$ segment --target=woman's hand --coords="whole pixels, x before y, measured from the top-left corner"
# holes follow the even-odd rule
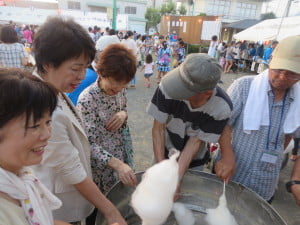
[[[130,167],[125,163],[118,159],[114,157],[112,157],[109,161],[107,165],[118,173],[119,178],[123,184],[131,186],[136,186],[137,184],[137,179],[131,167]]]
[[[119,178],[124,185],[126,185],[134,187],[137,185],[137,179],[131,167],[130,168],[127,164],[120,161],[120,162],[116,169],[118,174]]]
[[[122,126],[126,120],[127,118],[127,112],[123,111],[121,111],[113,115],[107,123],[106,125],[106,129],[109,131],[115,131],[122,127]]]

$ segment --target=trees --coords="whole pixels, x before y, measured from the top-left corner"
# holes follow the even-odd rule
[[[276,17],[276,15],[272,12],[267,13],[261,14],[261,20],[271,19],[275,19]]]
[[[175,3],[171,0],[169,0],[167,3],[163,4],[160,11],[161,15],[170,14],[176,14],[176,7]]]
[[[160,23],[160,18],[161,18],[159,10],[154,8],[147,8],[145,15],[145,19],[147,19],[147,30],[152,27],[155,27],[155,28],[157,32],[157,27],[155,26]]]
[[[179,10],[178,11],[180,15],[186,15],[187,11],[186,7],[182,4],[181,3]]]

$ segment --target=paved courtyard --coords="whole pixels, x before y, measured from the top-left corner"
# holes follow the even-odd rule
[[[145,111],[146,107],[152,96],[157,86],[154,76],[152,77],[151,86],[149,89],[144,86],[144,79],[142,73],[138,71],[137,78],[137,86],[133,89],[128,89],[128,107],[129,121],[135,154],[136,171],[142,171],[150,166],[153,160],[152,144],[151,131],[153,122],[152,117],[148,116]],[[286,192],[284,184],[289,180],[293,162],[289,161],[288,165],[282,172],[280,180],[273,204],[272,205],[288,224],[289,225],[300,225],[300,207],[296,205],[290,193]],[[226,90],[235,79],[248,74],[240,73],[238,74],[224,74],[222,78],[223,84],[219,85]]]

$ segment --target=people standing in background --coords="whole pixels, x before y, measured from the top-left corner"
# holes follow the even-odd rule
[[[262,62],[263,66],[262,71],[268,68],[271,58],[271,56],[274,50],[275,49],[279,42],[277,41],[273,41],[271,45],[272,46],[270,46],[264,50],[264,53],[262,59],[263,61]]]
[[[218,61],[220,61],[221,53],[224,49],[225,43],[226,42],[220,42],[218,46],[217,47],[215,57],[217,60]]]
[[[146,57],[146,59],[142,68],[141,67],[141,71],[145,70],[144,71],[145,85],[148,89],[150,86],[150,78],[153,74],[154,70],[154,63],[152,57],[151,53],[150,55],[149,53]]]
[[[212,36],[208,52],[208,55],[212,56],[210,57],[215,57],[217,47],[218,43],[218,37],[219,36],[215,35],[213,36]]]
[[[114,29],[110,29],[109,31],[109,35],[105,35],[100,38],[96,43],[96,48],[97,52],[102,52],[105,48],[111,44],[116,43],[120,43],[120,41],[116,34],[115,30]]]
[[[92,27],[89,27],[88,29],[88,33],[92,40],[95,42],[95,33],[93,31]]]
[[[234,58],[233,49],[234,51],[235,42],[233,41],[229,44],[228,45],[226,50],[226,54],[225,59],[226,61],[224,69],[224,73],[229,73],[231,68],[233,64]]]
[[[137,36],[136,44],[138,49],[137,53],[137,57],[138,67],[142,66],[142,63],[143,59],[141,51],[143,45],[142,38],[142,37],[139,33]]]
[[[28,43],[30,45],[31,45],[33,40],[32,39],[33,32],[30,30],[28,25],[26,25],[23,31],[23,36],[27,44]]]
[[[157,71],[158,69],[157,82],[159,83],[162,77],[169,71],[170,71],[171,52],[171,50],[168,46],[167,42],[165,41],[163,41],[162,44],[163,47],[158,50],[157,63],[158,64]]]
[[[18,43],[18,37],[16,32],[13,27],[8,25],[9,26],[5,26],[1,29],[0,40],[1,40],[0,47],[0,67],[17,68],[24,69],[28,62],[28,54],[25,49],[24,47],[25,46],[20,43]]]
[[[97,42],[101,36],[101,28],[96,26],[95,40],[95,42]]]
[[[181,62],[182,64],[184,60],[186,55],[185,42],[184,44],[183,40],[181,40],[178,42],[178,46],[175,51],[175,57],[177,61],[177,65],[174,65],[174,69],[175,68],[181,64]]]
[[[132,39],[134,38],[133,33],[132,31],[127,31],[127,32],[124,38],[121,43],[125,45],[126,47],[132,51],[136,58],[138,52],[137,43]],[[136,76],[134,76],[130,83],[130,87],[135,88],[136,84]],[[136,67],[137,66],[137,62],[135,62]]]
[[[178,36],[175,30],[174,30],[170,36],[169,38],[170,42],[170,46],[172,49],[173,51],[175,47],[178,39]]]

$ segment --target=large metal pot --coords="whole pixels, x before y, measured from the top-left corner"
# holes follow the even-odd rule
[[[229,209],[236,219],[239,225],[287,225],[281,217],[275,210],[275,209],[255,193],[244,187],[233,182],[229,182],[226,186],[226,196]],[[219,198],[223,191],[223,183],[214,175],[202,172],[194,171],[189,171],[185,174],[181,188],[182,196],[179,201],[187,205],[188,208],[192,209],[193,213],[196,218],[196,224],[203,225],[207,224],[204,219],[207,208],[217,208]],[[123,185],[122,183],[117,183],[106,196],[117,206],[129,225],[136,225],[141,224],[141,221],[130,206],[130,199],[134,189]],[[175,225],[176,223],[172,213],[165,224]],[[96,225],[102,225],[106,224],[101,215],[98,215]],[[143,172],[138,172],[137,176],[140,181]]]

